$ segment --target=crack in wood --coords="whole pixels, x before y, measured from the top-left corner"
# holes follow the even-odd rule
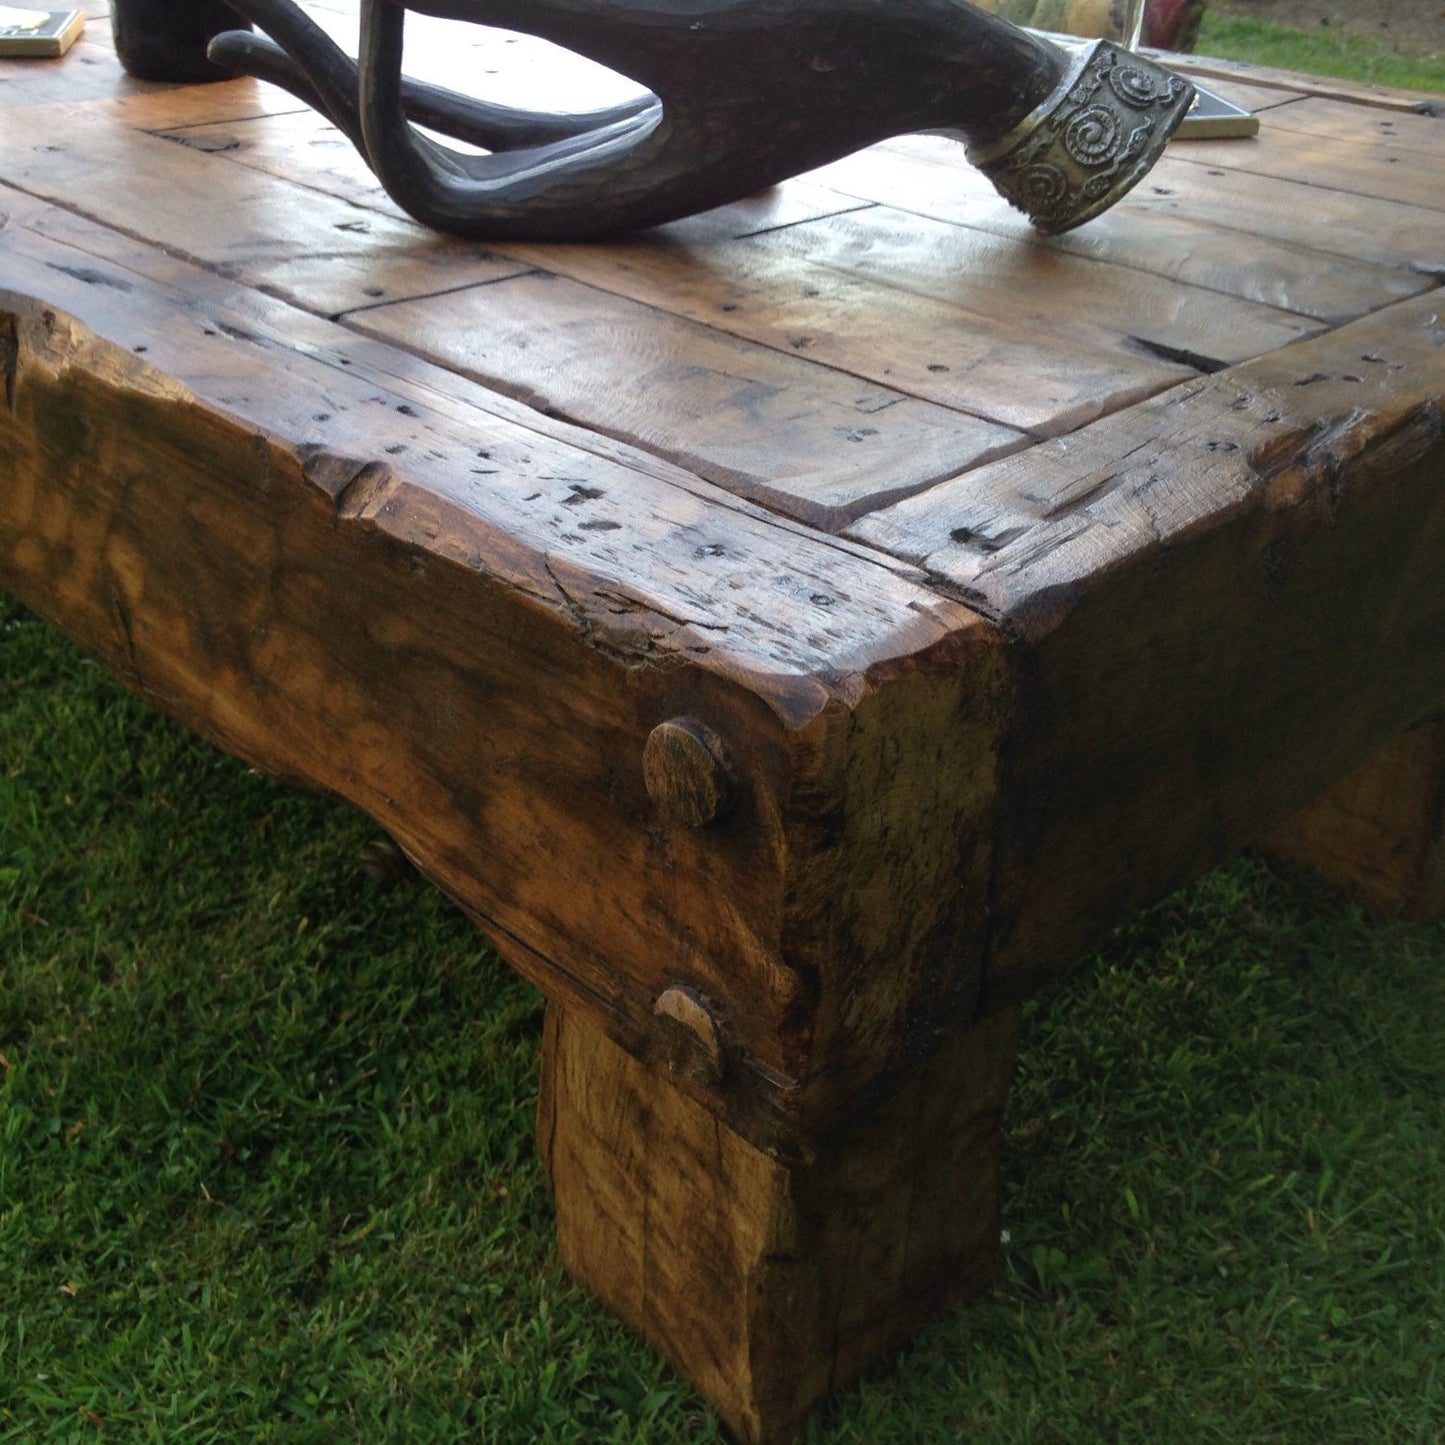
[[[0,378],[3,382],[4,397],[6,409],[11,412],[15,410],[18,379],[20,346],[18,320],[13,312],[7,312],[0,316]]]
[[[1203,374],[1212,374],[1225,370],[1231,363],[1138,335],[1131,334],[1125,338],[1126,344],[1133,346],[1160,360],[1189,367]]]
[[[105,286],[124,292],[130,292],[133,288],[130,282],[121,277],[111,275],[90,267],[69,266],[56,262],[46,262],[49,269],[68,275],[86,284]]]

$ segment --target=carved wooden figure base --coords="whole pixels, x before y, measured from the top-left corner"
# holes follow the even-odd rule
[[[1017,1011],[997,1014],[940,1051],[928,1068],[880,1108],[819,1145],[811,1162],[789,1167],[754,1148],[707,1110],[614,1044],[594,1025],[554,1004],[548,1009],[538,1116],[538,1140],[556,1198],[559,1246],[567,1270],[700,1387],[739,1438],[753,1445],[790,1441],[814,1404],[896,1350],[943,1307],[982,1291],[994,1273],[999,1251],[1001,1133],[1005,1100],[1016,1052]]]
[[[1423,923],[1445,918],[1445,719],[1435,718],[1400,735],[1322,797],[1270,834],[1264,843],[1266,852],[1286,863],[1304,865],[1378,915],[1398,914]]]

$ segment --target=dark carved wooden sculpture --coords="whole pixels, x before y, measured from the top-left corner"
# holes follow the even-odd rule
[[[393,200],[425,225],[471,238],[577,239],[646,227],[729,202],[895,134],[941,130],[956,135],[1003,195],[1045,232],[1063,231],[1106,209],[1146,173],[1187,108],[1193,92],[1183,79],[1107,42],[1069,51],[958,0],[398,0],[362,0],[360,55],[353,63],[291,0],[228,0],[235,11],[271,38],[235,30],[211,41],[210,56],[220,66],[277,82],[324,112],[358,147]],[[516,110],[406,80],[401,71],[406,11],[531,33],[590,58],[646,87],[648,95],[610,109],[575,115]],[[460,152],[418,132],[416,124],[487,150],[485,156]],[[115,0],[120,14],[138,0]]]

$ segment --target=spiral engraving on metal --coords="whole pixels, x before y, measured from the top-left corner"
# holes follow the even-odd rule
[[[1114,203],[1148,171],[1189,108],[1194,90],[1185,80],[1106,40],[1078,53],[1073,66],[1051,96],[1001,140],[987,148],[969,147],[969,159],[986,173],[998,191],[1039,229],[1054,234],[1081,224]]]

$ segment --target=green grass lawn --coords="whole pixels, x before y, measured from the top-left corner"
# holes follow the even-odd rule
[[[1394,87],[1430,91],[1445,91],[1445,54],[1413,55],[1400,52],[1370,38],[1328,28],[1305,33],[1246,17],[1222,16],[1206,11],[1196,50],[1201,54],[1301,72],[1336,76]],[[1381,6],[1388,9],[1389,0],[1381,0]]]
[[[0,1440],[285,1441],[677,1442],[716,1438],[709,1408],[562,1276],[552,1253],[550,1205],[531,1137],[541,998],[501,967],[471,928],[426,885],[379,889],[356,864],[373,830],[349,808],[275,787],[139,705],[41,623],[0,600]],[[1005,1270],[990,1296],[940,1321],[881,1378],[843,1396],[809,1430],[812,1444],[930,1445],[934,1442],[1438,1442],[1445,1428],[1445,929],[1372,925],[1330,893],[1242,859],[1138,919],[1031,1017],[1010,1116]],[[1249,49],[1264,64],[1327,68],[1317,51]],[[1202,48],[1263,45],[1269,36],[1210,26]],[[1369,78],[1441,86],[1441,74],[1384,71]]]

